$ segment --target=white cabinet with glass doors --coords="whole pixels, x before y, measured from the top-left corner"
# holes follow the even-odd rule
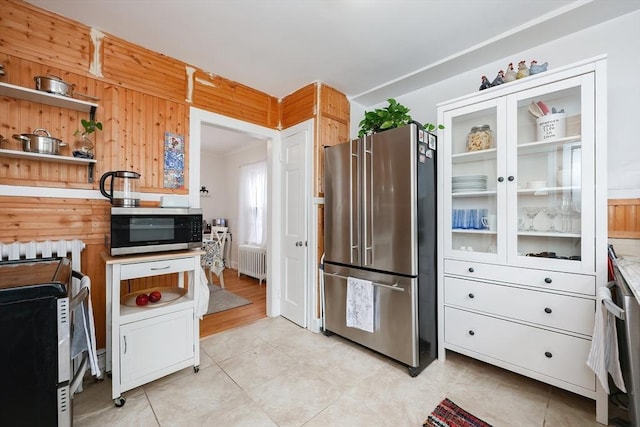
[[[439,280],[439,356],[444,361],[446,349],[454,350],[598,400],[598,420],[602,420],[603,403],[593,374],[585,365],[593,328],[596,288],[606,283],[606,154],[605,59],[597,59],[532,76],[438,105],[438,119],[445,127],[439,139]],[[482,328],[490,333],[513,334],[511,345],[500,344],[483,337]]]

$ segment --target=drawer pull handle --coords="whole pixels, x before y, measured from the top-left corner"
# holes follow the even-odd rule
[[[468,270],[471,274],[472,273],[475,271],[473,267],[469,267]]]
[[[468,294],[469,298],[473,299],[475,296],[473,293],[470,293]]]
[[[469,336],[470,334],[471,336],[475,335],[475,332],[473,330],[469,330],[468,334],[469,332]]]
[[[167,269],[171,267],[172,266],[168,265],[164,267],[153,267],[150,269],[154,271],[158,270],[162,270]]]
[[[513,176],[509,176],[508,179],[508,181],[512,182],[513,180],[514,182],[515,177]]]
[[[552,279],[548,277],[544,279],[545,283],[549,284],[552,283]]]
[[[498,176],[498,182],[502,182],[504,181],[504,177],[500,176],[499,178]]]
[[[549,314],[552,313],[552,309],[548,307],[547,307],[544,309],[545,313]]]
[[[548,358],[552,358],[552,353],[550,352],[545,352],[545,356]]]

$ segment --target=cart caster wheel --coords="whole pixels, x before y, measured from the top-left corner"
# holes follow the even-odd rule
[[[200,367],[198,366],[194,366],[194,368],[193,368],[195,373],[198,373],[200,369]]]
[[[123,396],[122,396],[115,399],[114,400],[114,404],[116,407],[120,407],[124,406],[126,402],[126,398]]]

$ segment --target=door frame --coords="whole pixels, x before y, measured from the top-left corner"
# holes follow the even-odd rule
[[[246,133],[254,137],[267,140],[267,155],[268,175],[267,180],[269,201],[267,211],[268,218],[267,233],[268,238],[267,249],[268,256],[267,277],[266,314],[270,317],[280,316],[280,291],[281,275],[279,263],[280,256],[274,256],[282,252],[281,236],[282,232],[279,216],[272,214],[273,207],[281,205],[281,178],[282,172],[280,160],[281,142],[279,131],[193,107],[190,107],[189,134],[189,202],[192,207],[200,207],[200,179],[201,165],[200,161],[201,143],[201,127],[205,124],[218,126]]]

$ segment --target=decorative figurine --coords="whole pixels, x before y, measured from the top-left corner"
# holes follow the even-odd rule
[[[491,83],[486,76],[482,76],[482,82],[480,87],[479,90],[483,90],[491,87]]]
[[[509,63],[507,69],[506,73],[504,75],[504,82],[510,82],[516,80],[516,73],[514,70],[513,63]]]
[[[504,71],[502,70],[500,70],[494,80],[491,83],[491,87],[496,86],[504,83]]]
[[[549,62],[545,62],[542,64],[538,65],[536,60],[532,60],[530,64],[529,71],[530,75],[538,74],[538,73],[542,72],[547,71],[548,63]]]
[[[518,66],[518,70],[516,74],[516,79],[520,79],[529,76],[530,72],[526,65],[525,61],[524,60],[519,62]]]

